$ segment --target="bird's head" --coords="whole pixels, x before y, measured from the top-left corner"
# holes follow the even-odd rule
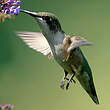
[[[30,15],[36,19],[41,29],[44,33],[51,33],[49,32],[55,33],[59,31],[61,31],[61,26],[57,18],[54,14],[46,12],[39,12],[39,13],[27,11],[28,10],[21,10],[21,12],[25,13],[29,15]]]

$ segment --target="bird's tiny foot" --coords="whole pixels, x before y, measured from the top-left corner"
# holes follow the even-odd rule
[[[68,90],[70,82],[69,84],[69,81],[66,85],[66,90]]]
[[[60,86],[63,90],[64,89],[65,81],[66,80],[70,81],[69,80],[68,78],[64,76],[61,81]],[[72,83],[72,80],[71,81]]]
[[[74,83],[75,85],[76,83],[76,82],[73,78],[72,80]]]
[[[70,83],[71,82],[73,81],[75,83],[77,82],[73,79],[74,75],[75,74],[72,74],[66,85],[66,90],[68,90]]]
[[[66,90],[68,90],[70,83],[68,81],[66,85]],[[73,79],[71,79],[71,83],[73,81],[76,85],[76,81]]]
[[[70,80],[67,78],[68,72],[64,70],[64,75],[61,81],[60,86],[63,90],[64,89],[65,81],[66,80]]]
[[[60,85],[61,88],[64,89],[64,82],[65,82],[62,78]]]

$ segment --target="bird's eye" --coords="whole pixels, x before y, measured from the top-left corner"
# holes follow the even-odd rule
[[[43,18],[42,16],[43,20],[48,21],[52,21],[52,18],[48,16],[43,16]]]
[[[48,21],[50,21],[50,17],[46,16],[45,19]]]
[[[42,16],[42,19],[45,20],[45,16]]]

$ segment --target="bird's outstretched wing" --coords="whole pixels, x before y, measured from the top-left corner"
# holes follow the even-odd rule
[[[87,46],[92,45],[92,43],[87,41],[87,40],[79,36],[73,36],[70,38],[71,42],[71,43],[68,49],[68,52],[73,50],[78,47],[83,46]]]
[[[64,44],[64,45],[66,52],[65,51],[66,54],[64,56],[63,61],[67,61],[70,55],[71,51],[72,51],[76,48],[80,47],[81,46],[87,46],[92,45],[92,43],[87,41],[87,40],[79,36],[75,36],[69,37],[71,36],[66,36],[63,42]]]
[[[17,32],[18,36],[22,37],[20,38],[23,39],[26,44],[31,48],[37,51],[42,53],[43,55],[47,55],[50,57],[48,58],[53,58],[52,52],[48,43],[46,39],[43,35],[42,33],[36,32]]]

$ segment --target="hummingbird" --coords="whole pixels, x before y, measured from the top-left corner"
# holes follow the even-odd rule
[[[21,13],[22,12],[31,16],[35,19],[39,26],[41,30],[41,34],[40,32],[28,32],[18,31],[17,33],[24,41],[29,47],[37,51],[42,53],[43,55],[47,55],[49,59],[55,59],[58,64],[62,67],[64,71],[64,75],[61,81],[60,86],[63,90],[65,86],[65,82],[67,79],[66,90],[68,90],[70,83],[73,82],[75,83],[74,76],[75,76],[80,83],[81,85],[91,98],[96,104],[99,104],[99,101],[96,92],[93,80],[92,73],[91,69],[85,57],[80,48],[82,46],[87,46],[92,45],[92,43],[87,41],[87,40],[79,36],[71,36],[66,34],[63,30],[58,19],[54,14],[47,12],[33,12],[21,9]],[[70,77],[70,78],[67,77],[69,73]]]

